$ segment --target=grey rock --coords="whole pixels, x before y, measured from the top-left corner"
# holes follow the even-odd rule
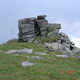
[[[31,54],[33,53],[33,49],[23,48],[25,49],[21,49],[16,52],[20,53],[24,53]]]
[[[50,51],[62,51],[64,56],[65,55],[66,55],[70,57],[79,57],[80,55],[80,49],[76,47],[73,48],[73,50],[70,50],[70,44],[65,44],[67,43],[61,44],[56,42],[54,43],[45,43],[44,46]]]
[[[44,46],[50,51],[62,51],[65,55],[72,56],[75,54],[70,50],[71,49],[66,46],[62,44],[58,43],[54,42],[56,43],[45,43]]]
[[[32,54],[33,53],[33,49],[23,48],[25,49],[15,50],[10,50],[5,53],[7,54]]]
[[[67,49],[63,50],[64,54],[70,56],[71,58],[74,54],[69,48],[65,48]]]
[[[54,37],[59,35],[57,34],[58,32],[55,33],[53,30],[52,32],[47,33],[47,37]]]
[[[61,29],[61,24],[53,23],[54,24],[50,23],[46,26],[49,27],[51,27],[57,29]]]
[[[30,58],[40,60],[42,59],[42,57],[36,56],[28,56],[28,58]]]
[[[20,20],[19,19],[18,24],[21,24],[19,25],[24,24],[31,22],[34,22],[36,18],[25,18]]]
[[[26,42],[30,42],[29,43],[33,42],[34,38],[26,38],[28,39],[24,38],[22,39]]]
[[[47,55],[47,53],[41,52],[36,52],[33,54],[42,55]]]
[[[22,26],[22,30],[21,28],[22,32],[23,33],[31,31],[34,31],[34,25],[29,24],[25,24],[23,25]]]
[[[80,48],[77,48],[75,45],[74,48],[72,51],[75,53],[80,53]]]
[[[31,62],[25,61],[24,61],[20,64],[24,67],[27,67],[35,65],[36,64]]]
[[[32,35],[26,35],[22,36],[23,40],[25,38],[33,38],[34,36],[34,34],[30,34]]]
[[[69,38],[65,33],[61,32],[59,33],[61,34],[59,34],[61,38],[62,41],[68,44],[72,43],[71,42]]]
[[[5,53],[7,54],[16,54],[17,52],[17,50],[10,50]]]
[[[36,36],[45,37],[43,38],[48,37],[52,37],[53,35],[53,37],[58,35],[59,33],[59,29],[61,29],[61,25],[59,24],[53,23],[55,24],[48,23],[48,22],[46,19],[45,21],[46,15],[40,15],[38,16],[36,17],[38,18],[28,18],[22,19],[18,21],[19,33],[18,38],[19,36],[19,41],[32,42]],[[47,28],[55,28],[55,30],[51,31],[48,33]],[[34,36],[33,37],[33,35],[34,35]],[[27,38],[27,36],[28,36],[28,37]]]
[[[37,19],[40,20],[46,20],[44,19],[48,16],[44,15],[41,15],[37,16]]]
[[[54,55],[57,57],[68,58],[70,56],[66,55]]]
[[[41,41],[39,40],[34,40],[33,43],[37,44],[41,44]]]
[[[59,34],[59,30],[61,29],[61,25],[59,24],[48,24],[47,27],[47,36],[50,37],[58,36]]]
[[[58,50],[64,50],[65,48],[63,45],[55,42],[53,43],[44,43],[44,45],[47,49],[48,47],[49,52],[51,50],[55,51]]]

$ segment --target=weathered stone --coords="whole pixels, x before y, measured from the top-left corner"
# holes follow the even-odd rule
[[[54,36],[57,36],[59,32],[59,29],[61,29],[61,25],[60,24],[49,24],[47,20],[44,19],[46,18],[46,15],[40,15],[40,16],[37,16],[37,19],[36,18],[25,18],[25,19],[19,20],[18,25],[19,26],[19,41],[25,41],[28,42],[29,40],[31,42],[36,36],[46,37],[47,36],[47,37],[54,37]],[[52,31],[49,31],[49,30],[52,30]],[[32,35],[34,35],[33,37]],[[29,36],[28,38],[27,36]],[[31,37],[32,36],[32,37]],[[31,40],[30,40],[31,39]]]
[[[23,48],[25,49],[15,50],[10,50],[5,53],[7,54],[32,54],[33,53],[33,49]]]
[[[26,19],[22,19],[17,22],[21,25],[22,24],[31,23],[29,22],[34,22],[36,18],[24,18]]]
[[[70,56],[66,55],[62,55],[64,54],[60,55],[54,55],[57,57],[68,58]]]
[[[46,20],[44,19],[48,16],[44,15],[41,15],[37,16],[37,19],[40,20]]]
[[[51,24],[53,23],[50,23],[46,26],[49,27],[56,28],[57,29],[61,29],[61,24],[55,24],[57,23]]]
[[[24,61],[20,64],[24,67],[26,67],[35,65],[36,64],[31,62],[25,61]]]
[[[47,27],[47,35],[48,37],[52,37],[53,35],[53,37],[59,35],[59,30],[61,29],[61,25],[59,24],[48,24]]]
[[[56,32],[53,31],[48,33],[47,32],[47,37],[54,37],[59,35],[54,33]]]
[[[40,15],[38,16],[36,17],[38,18],[27,18],[19,20],[18,24],[19,28],[19,35],[18,35],[19,37],[19,41],[32,42],[37,43],[37,44],[41,43],[41,40],[36,40],[37,37],[41,37],[39,38],[44,39],[42,38],[47,39],[47,37],[51,39],[51,38],[55,39],[54,38],[58,37],[58,39],[53,41],[54,40],[45,41],[47,42],[49,42],[44,44],[46,48],[48,48],[49,51],[55,51],[60,50],[58,51],[63,51],[64,53],[65,54],[69,56],[75,56],[80,54],[80,49],[74,46],[73,42],[72,44],[69,38],[66,34],[61,32],[60,34],[59,30],[61,29],[61,24],[55,24],[57,23],[51,24],[53,23],[47,23],[49,22],[45,19],[46,17],[46,15]],[[13,50],[12,52],[14,52]]]
[[[75,45],[72,51],[74,53],[73,56],[80,58],[80,48],[77,48]]]
[[[56,43],[45,43],[44,45],[47,49],[48,47],[49,52],[51,50],[52,51],[53,50],[54,51],[59,50],[63,51],[61,50],[65,50],[65,47],[61,44],[54,42]]]
[[[20,30],[22,30],[22,34],[23,33],[31,31],[34,31],[34,25],[26,24],[22,25],[23,28]]]
[[[60,34],[59,34],[62,41],[68,44],[70,44],[71,43],[69,37],[64,33],[60,32]]]
[[[44,59],[42,57],[36,56],[26,56],[29,58],[39,60]]]
[[[36,52],[33,54],[42,55],[47,55],[47,53],[41,52]]]

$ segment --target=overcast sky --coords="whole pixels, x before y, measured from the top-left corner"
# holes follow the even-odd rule
[[[80,8],[79,10],[80,6],[80,0],[0,0],[0,43],[2,43],[6,42],[6,41],[14,38],[18,38],[18,25],[17,21],[20,19],[28,17],[36,17],[38,15],[45,15],[46,13],[48,21],[54,23],[61,23],[62,27],[62,30],[61,31],[66,33],[75,43],[76,41],[76,45],[78,40],[78,46],[80,43],[79,44],[80,40]]]

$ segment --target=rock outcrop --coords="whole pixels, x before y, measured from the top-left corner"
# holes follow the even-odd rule
[[[18,21],[19,33],[19,41],[33,42],[31,41],[33,41],[35,37],[40,37],[38,36],[43,37],[48,37],[57,36],[59,33],[60,28],[61,30],[61,25],[59,24],[53,24],[47,23],[49,22],[45,19],[46,17],[46,15],[41,15],[43,16],[37,16],[37,18],[28,18],[22,19]]]
[[[46,15],[39,15],[41,16],[37,16],[37,18],[28,18],[22,19],[18,21],[19,31],[19,41],[28,42],[33,42],[33,41],[38,44],[39,42],[40,44],[41,40],[45,43],[43,43],[44,47],[45,47],[50,51],[55,51],[59,50],[57,51],[62,51],[69,56],[76,56],[76,54],[78,58],[79,57],[80,51],[80,49],[76,47],[75,46],[70,40],[68,36],[64,33],[60,32],[61,26],[61,24],[55,24],[57,23],[51,24],[53,23],[47,23],[49,22],[45,19],[46,17]],[[39,37],[39,38],[38,40],[34,39],[36,38]]]

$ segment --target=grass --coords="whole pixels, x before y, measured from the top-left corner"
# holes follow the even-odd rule
[[[35,54],[34,53],[36,52],[39,51],[37,52],[42,52],[47,51],[42,45],[38,45],[31,43],[16,42],[12,43],[14,42],[11,42],[0,46],[0,50],[4,51],[2,52],[0,52],[0,80],[80,80],[80,59],[78,58],[79,59],[75,58],[61,58],[55,57],[55,54],[61,54],[61,52],[50,52],[50,53],[48,52],[46,56]],[[21,49],[23,48],[32,48],[35,50],[33,51],[35,52],[32,54],[26,54],[18,56],[8,54],[4,54],[5,52],[5,51],[13,49]],[[36,64],[30,67],[22,67],[21,64],[22,61],[29,61],[35,63],[36,63]],[[42,57],[44,59],[38,60],[33,59],[26,57],[28,56],[32,56],[35,55]]]
[[[12,49],[16,49],[29,48],[33,48],[34,52],[37,51],[38,52],[42,51],[46,51],[46,47],[45,49],[42,45],[37,45],[34,43],[21,42],[9,42],[11,43],[7,43],[0,46],[0,50],[7,51]]]
[[[47,37],[43,38],[39,37],[36,37],[33,42],[36,40],[39,40],[41,44],[43,44],[47,42],[53,41],[54,42],[60,39],[58,38],[60,37],[54,36],[56,37]]]

